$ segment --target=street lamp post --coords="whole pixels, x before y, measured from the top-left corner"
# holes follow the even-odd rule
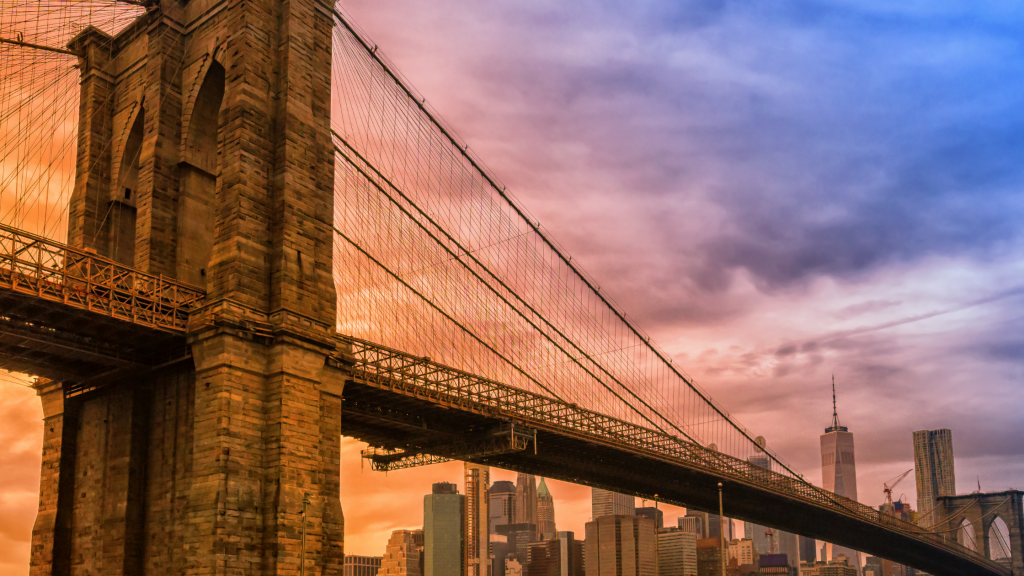
[[[659,529],[657,525],[658,511],[658,494],[654,494],[655,506],[655,517],[654,521],[655,525],[655,575],[660,576],[660,572]]]
[[[726,555],[725,540],[724,525],[725,519],[724,515],[722,491],[723,484],[719,481],[718,485],[719,495],[719,523],[721,558],[721,576],[727,576],[726,569]]]

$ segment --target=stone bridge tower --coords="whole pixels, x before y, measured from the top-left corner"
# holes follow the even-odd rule
[[[978,552],[990,558],[997,547],[1008,546],[1010,555],[1009,563],[1014,575],[1024,574],[1024,492],[1016,490],[1009,490],[1004,492],[986,493],[977,493],[955,496],[939,496],[935,517],[945,519],[942,525],[935,528],[947,538],[953,540],[962,539],[961,526],[968,522],[973,528],[973,542],[964,542],[975,547]],[[995,541],[990,530],[997,518],[1001,518],[1008,529],[1009,541],[1004,543]]]
[[[193,574],[342,574],[343,519],[339,498],[341,395],[346,372],[326,359],[335,349],[336,298],[332,277],[333,161],[329,122],[333,8],[316,0],[163,0],[114,38],[92,27],[75,36],[69,47],[81,54],[81,101],[77,175],[69,213],[68,243],[133,267],[207,288],[207,303],[190,317],[186,348],[166,351],[167,362],[155,370],[96,376],[97,390],[66,398],[64,383],[38,384],[46,420],[39,515],[32,535],[32,575]]]

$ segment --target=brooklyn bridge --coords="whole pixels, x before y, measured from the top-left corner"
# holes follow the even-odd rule
[[[6,3],[3,10],[0,156],[17,169],[0,177],[17,199],[3,206],[0,228],[0,369],[34,375],[45,418],[39,508],[32,536],[31,574],[342,574],[344,523],[340,498],[340,440],[343,434],[369,443],[365,456],[378,471],[459,459],[535,474],[717,513],[721,483],[725,515],[849,547],[943,576],[1024,574],[1019,518],[1011,523],[1012,569],[958,543],[958,510],[944,511],[942,525],[920,527],[812,485],[711,398],[634,323],[536,222],[342,11],[318,0]],[[765,451],[771,467],[751,465],[748,456]],[[62,144],[54,135],[71,125],[74,137]]]

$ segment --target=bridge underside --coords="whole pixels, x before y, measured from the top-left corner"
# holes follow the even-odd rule
[[[105,379],[117,373],[145,370],[188,354],[184,334],[155,328],[63,304],[16,291],[0,290],[0,367],[11,371],[27,373],[54,380],[83,382],[102,375]]]
[[[837,515],[820,507],[796,502],[789,496],[725,479],[711,471],[686,467],[649,455],[631,452],[584,437],[546,431],[539,427],[536,455],[532,449],[473,459],[478,463],[606,489],[652,499],[716,513],[718,509],[717,483],[724,480],[724,509],[727,516],[847,546],[940,575],[994,574],[965,559],[939,550],[920,541],[880,528],[866,527],[862,520]],[[355,380],[345,384],[342,421],[344,434],[375,445],[397,447],[443,444],[493,429],[501,424],[501,420],[444,407],[432,402],[394,393]]]

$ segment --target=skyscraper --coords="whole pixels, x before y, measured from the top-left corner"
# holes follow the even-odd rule
[[[853,435],[846,426],[839,425],[835,396],[835,385],[833,376],[833,422],[820,437],[822,464],[822,482],[824,489],[856,501],[858,497],[857,492],[854,441]],[[842,554],[851,559],[851,563],[859,566],[858,553],[851,549],[827,543],[828,557],[824,560],[830,560]]]
[[[707,514],[708,524],[708,532],[710,537],[714,538],[720,536],[720,530],[724,531],[724,537],[728,542],[734,538],[733,524],[730,518],[722,518],[715,514]]]
[[[583,559],[583,542],[574,538],[574,532],[557,532],[552,539],[528,544],[528,563],[524,576],[584,576]]]
[[[678,528],[662,528],[657,534],[658,576],[697,576],[696,533]]]
[[[656,576],[656,530],[652,519],[628,515],[605,515],[586,523],[585,553],[585,566],[586,576]]]
[[[422,530],[394,530],[387,544],[379,572],[379,576],[422,576],[421,557],[424,550],[424,535]]]
[[[621,494],[597,488],[592,488],[592,519],[595,520],[600,517],[610,515],[635,515],[635,499],[633,496]]]
[[[489,518],[491,564],[492,576],[505,576],[505,562],[510,553],[515,554],[514,543],[510,543],[507,533],[499,533],[500,528],[515,523],[516,485],[510,481],[494,481],[489,490],[489,502],[488,506]]]
[[[799,557],[799,562],[815,562],[817,554],[816,549],[816,539],[806,537],[802,535],[798,537]]]
[[[718,538],[720,535],[719,529],[721,525],[724,525],[726,541],[730,541],[734,538],[731,519],[726,518],[724,522],[720,522],[719,515],[687,509],[685,516],[687,518],[696,518],[701,528],[697,531],[698,539],[705,538]],[[679,526],[684,528],[684,523],[680,519]]]
[[[635,509],[635,515],[649,518],[655,521],[656,528],[660,529],[664,527],[664,518],[663,511],[656,507],[643,507]]]
[[[677,525],[679,529],[694,534],[698,540],[706,537],[706,528],[703,524],[702,518],[695,516],[688,516],[677,518]]]
[[[917,490],[918,524],[927,528],[934,524],[933,510],[937,504],[937,496],[956,494],[951,430],[947,429],[914,431],[913,435],[915,458],[915,471]]]
[[[505,576],[505,562],[510,553],[510,547],[508,541],[508,536],[496,533],[491,533],[489,545],[490,549],[491,571],[492,576]],[[498,525],[503,527],[508,525]]]
[[[544,478],[541,478],[539,486],[537,490],[537,528],[541,540],[547,540],[555,538],[557,530],[555,520],[555,514],[553,497],[547,487]]]
[[[424,561],[423,576],[462,576],[462,559],[463,518],[464,496],[459,494],[455,484],[445,483],[435,483],[431,494],[424,497]]]
[[[722,564],[727,560],[728,548],[728,543],[723,551],[721,543],[719,538],[706,538],[697,540],[696,546],[698,570],[698,576],[720,576],[722,573]]]
[[[514,523],[515,519],[516,487],[514,483],[510,481],[495,481],[489,489],[489,529],[493,535],[496,531],[496,526]]]
[[[774,554],[779,553],[786,554],[795,564],[799,564],[799,556],[798,539],[796,535],[784,531],[772,529],[768,527],[747,522],[744,526],[745,537],[751,539],[758,554]],[[771,469],[771,461],[768,455],[760,447],[756,452],[748,457],[748,462],[765,469]]]
[[[506,536],[507,552],[509,558],[516,558],[525,569],[528,560],[527,553],[529,544],[537,541],[537,528],[535,524],[512,524],[500,525],[495,527],[500,535]]]
[[[538,500],[536,480],[535,476],[527,474],[519,473],[517,476],[516,486],[515,523],[520,524],[538,524],[537,512]]]
[[[464,465],[464,487],[466,495],[464,508],[463,531],[464,552],[463,557],[463,572],[465,576],[490,576],[491,568],[489,546],[489,516],[488,509],[489,467],[467,462]]]

